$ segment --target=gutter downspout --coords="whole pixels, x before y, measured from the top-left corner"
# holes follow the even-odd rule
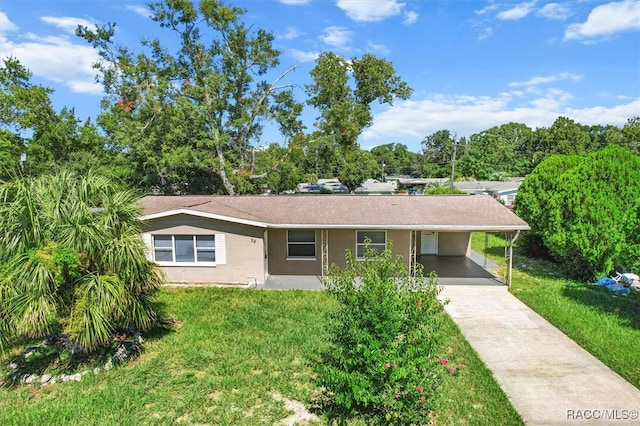
[[[508,271],[508,275],[507,284],[509,289],[511,288],[512,280],[512,268],[513,264],[512,260],[513,252],[513,245],[516,241],[518,238],[520,234],[520,230],[517,230],[514,237],[510,240],[509,247],[509,254]]]

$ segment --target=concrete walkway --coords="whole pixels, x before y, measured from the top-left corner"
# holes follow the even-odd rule
[[[640,409],[640,391],[584,350],[511,294],[504,285],[448,285],[442,282],[443,288],[440,299],[448,299],[445,309],[457,324],[465,337],[495,376],[499,384],[528,425],[607,425],[640,424],[638,413]]]

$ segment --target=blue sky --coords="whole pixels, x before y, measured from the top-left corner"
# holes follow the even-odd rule
[[[309,73],[319,52],[332,51],[347,58],[371,53],[391,61],[398,73],[414,90],[411,100],[395,102],[393,106],[375,106],[374,124],[361,135],[360,144],[366,149],[385,143],[402,143],[417,152],[424,137],[444,128],[463,137],[508,122],[524,123],[532,128],[549,127],[558,116],[565,116],[585,125],[624,125],[629,118],[640,115],[640,0],[602,1],[581,0],[569,1],[363,0],[238,0],[230,3],[248,10],[242,19],[247,24],[270,31],[276,36],[275,47],[282,51],[280,72],[292,66],[298,67],[286,80],[301,85],[310,83]],[[142,38],[165,38],[167,33],[149,19],[146,3],[133,0],[1,0],[0,5],[0,57],[15,56],[34,73],[34,82],[54,88],[53,98],[56,108],[73,107],[79,117],[97,117],[102,94],[91,65],[97,58],[96,51],[74,35],[75,26],[116,22],[117,43],[137,49]],[[267,131],[262,144],[280,140],[275,133]],[[311,130],[316,112],[305,111],[306,123]]]

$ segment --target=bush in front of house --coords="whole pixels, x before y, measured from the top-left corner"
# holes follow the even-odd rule
[[[110,346],[126,329],[149,330],[157,321],[160,310],[154,295],[163,281],[160,269],[146,258],[144,244],[140,238],[140,213],[139,195],[129,190],[123,189],[107,178],[90,172],[81,176],[69,170],[61,170],[56,173],[33,177],[23,177],[10,182],[0,182],[0,290],[0,345],[22,338],[31,339],[46,338],[62,350],[69,350],[74,354],[87,354]]]
[[[325,281],[328,291],[339,303],[339,308],[330,316],[331,347],[318,369],[317,383],[319,388],[312,397],[312,404],[331,419],[342,421],[352,417],[362,418],[373,424],[423,424],[428,422],[434,408],[442,373],[447,371],[439,355],[445,337],[442,332],[443,308],[437,297],[440,291],[435,275],[424,277],[420,270],[413,276],[400,257],[393,257],[391,244],[380,254],[369,246],[366,250],[366,260],[357,260],[352,252],[347,252],[347,263],[345,268],[332,267]]]

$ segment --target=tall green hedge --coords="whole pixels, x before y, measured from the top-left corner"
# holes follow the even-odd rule
[[[583,157],[554,155],[541,163],[525,180],[519,190],[516,203],[516,212],[532,226],[531,234],[540,240],[569,276],[582,279],[591,279],[605,274],[615,268],[640,270],[640,157],[618,146],[612,145]]]

